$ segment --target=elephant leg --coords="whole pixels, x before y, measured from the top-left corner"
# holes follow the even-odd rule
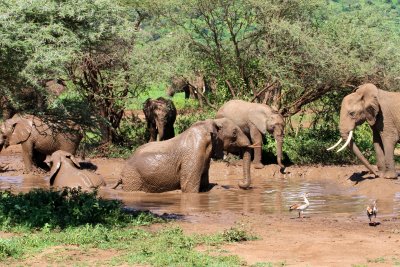
[[[397,173],[395,169],[394,154],[394,149],[397,142],[397,140],[395,140],[387,138],[383,138],[383,142],[385,155],[385,162],[386,170],[384,176],[384,178],[394,179],[397,178]]]
[[[376,153],[377,167],[379,172],[379,176],[382,177],[383,177],[386,170],[385,161],[385,154],[383,148],[382,140],[378,131],[373,131],[373,136],[374,148]]]
[[[202,192],[208,191],[210,186],[209,179],[209,171],[210,161],[207,162],[201,177],[200,190]]]
[[[22,154],[24,165],[24,173],[28,173],[32,172],[33,166],[33,144],[29,142],[26,142],[22,143]]]
[[[183,162],[180,172],[180,186],[183,193],[196,193],[200,192],[200,188],[202,180],[202,176],[204,172],[208,172],[207,164],[202,156],[195,155],[190,159],[186,159],[191,162]]]
[[[143,182],[139,173],[136,169],[137,168],[128,168],[123,170],[121,174],[122,176],[122,189],[125,191],[141,191],[139,190],[148,191],[144,189]]]
[[[262,155],[262,149],[261,147],[263,142],[261,141],[263,140],[261,132],[255,127],[251,126],[250,129],[250,135],[252,144],[255,144],[261,146],[259,147],[254,148],[254,153],[253,164],[256,169],[260,169],[264,167],[264,166],[261,161]]]

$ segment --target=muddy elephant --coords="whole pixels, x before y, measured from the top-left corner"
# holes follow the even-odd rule
[[[107,185],[102,177],[90,171],[86,170],[82,170],[78,161],[74,157],[71,153],[62,150],[58,150],[51,155],[50,162],[51,167],[50,174],[50,186],[61,188],[62,187],[80,187],[84,190],[88,190],[103,186]]]
[[[149,142],[154,141],[160,141],[167,140],[175,136],[174,129],[174,124],[176,117],[177,112],[175,107],[172,101],[161,97],[154,100],[150,98],[146,100],[143,106],[143,110],[147,123],[147,129],[150,134],[150,138]]]
[[[32,115],[25,115],[16,114],[12,118],[5,121],[0,127],[0,151],[10,145],[22,144],[22,153],[24,164],[25,172],[31,172],[34,166],[48,169],[48,167],[44,162],[46,155],[50,155],[57,150],[63,150],[75,154],[83,135],[79,126],[73,122],[68,120],[60,121],[51,121],[47,119],[42,119]]]
[[[348,146],[353,152],[368,169],[377,176],[387,178],[397,178],[397,174],[395,170],[394,153],[394,149],[399,140],[400,134],[400,93],[392,92],[388,92],[377,88],[374,84],[367,83],[358,87],[356,91],[344,97],[341,106],[339,127],[341,138],[336,144],[328,149],[328,151],[338,146],[344,140],[346,140],[344,144],[338,151],[340,151]],[[366,120],[371,127],[373,134],[373,141],[376,154],[378,172],[376,172],[354,142],[352,138],[355,127],[365,122]]]
[[[263,168],[263,165],[261,161],[262,153],[262,148],[263,138],[267,132],[273,135],[276,141],[277,161],[278,164],[283,170],[284,166],[282,163],[282,149],[284,134],[285,123],[282,115],[268,106],[264,104],[253,103],[240,100],[231,100],[223,105],[217,112],[216,118],[228,118],[238,125],[241,129],[250,139],[253,144],[257,144],[259,146],[254,149],[254,154],[253,163],[256,168]]]
[[[249,188],[251,182],[250,173],[250,151],[251,147],[249,139],[246,136],[231,120],[224,118],[223,119],[207,120],[198,122],[194,124],[188,129],[179,135],[166,141],[149,143],[139,147],[127,161],[121,173],[121,179],[115,187],[122,183],[122,190],[133,191],[158,192],[170,191],[180,189],[184,192],[197,192],[209,190],[209,171],[210,161],[212,157],[217,158],[223,156],[223,150],[232,146],[241,147],[244,151],[244,161],[243,168],[244,176],[243,180],[239,182],[239,187],[245,189]]]

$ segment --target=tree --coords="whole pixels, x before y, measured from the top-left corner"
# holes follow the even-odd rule
[[[159,14],[161,23],[177,26],[173,34],[180,35],[188,42],[193,70],[200,68],[207,75],[217,74],[219,81],[219,93],[221,102],[236,97],[267,103],[280,110],[284,115],[289,116],[299,112],[303,106],[316,100],[333,91],[347,90],[366,81],[374,82],[386,89],[400,84],[395,78],[398,72],[400,51],[396,47],[399,37],[399,22],[397,10],[393,9],[392,5],[377,1],[370,3],[361,1],[351,5],[320,0],[280,1],[271,0],[267,1],[254,0],[250,1],[198,0],[184,1],[170,0],[156,7],[153,12]]]
[[[56,108],[63,109],[65,113],[79,117],[98,116],[103,142],[116,141],[117,137],[116,130],[119,125],[128,96],[134,97],[144,86],[135,74],[135,68],[140,66],[132,65],[131,59],[134,55],[135,35],[140,23],[139,16],[131,9],[126,8],[111,0],[93,0],[89,1],[81,0],[64,1],[56,0],[36,0],[28,2],[21,0],[1,1],[0,8],[0,15],[1,52],[0,59],[1,67],[0,88],[15,105],[21,104],[15,96],[26,87],[31,87],[44,98],[48,95],[40,81],[51,78],[60,78],[68,83],[71,91],[75,90],[79,93],[75,98],[75,102],[84,101],[89,107],[91,114],[77,112],[72,104],[70,109],[59,100],[54,106],[47,103],[47,108],[42,112],[51,113]],[[25,107],[24,111],[37,113],[38,109],[28,110]]]

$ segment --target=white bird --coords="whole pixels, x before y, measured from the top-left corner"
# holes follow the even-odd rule
[[[299,217],[303,218],[303,211],[307,209],[308,208],[310,204],[307,198],[308,194],[309,193],[306,193],[302,195],[304,199],[304,204],[298,203],[294,204],[290,206],[289,211],[296,210],[299,212]]]
[[[371,219],[373,215],[374,217],[374,222],[375,224],[375,220],[377,215],[378,208],[377,210],[376,201],[377,200],[375,200],[372,205],[368,205],[366,209],[368,218],[369,218],[369,219],[371,223]]]

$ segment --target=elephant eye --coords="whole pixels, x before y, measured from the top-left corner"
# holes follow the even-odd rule
[[[233,137],[236,138],[237,136],[237,129],[234,129],[233,132]]]
[[[355,115],[355,113],[356,112],[353,111],[349,112],[349,115],[352,117],[356,116]]]

